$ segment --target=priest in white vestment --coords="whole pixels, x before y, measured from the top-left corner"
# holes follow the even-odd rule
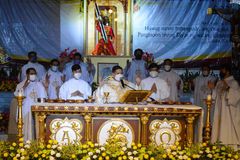
[[[129,82],[136,83],[136,79],[139,78],[142,80],[143,79],[147,77],[147,66],[145,61],[143,59],[142,61],[143,51],[140,49],[136,49],[134,52],[135,59],[132,60],[132,62],[129,62],[126,67],[125,72],[127,72],[123,75],[127,75],[127,79]]]
[[[73,78],[70,79],[64,83],[63,84],[60,88],[59,97],[61,99],[68,100],[81,100],[88,99],[88,97],[92,95],[92,91],[90,85],[85,81],[81,79],[82,74],[80,65],[76,64],[72,66],[72,70]]]
[[[74,55],[73,60],[71,62],[67,63],[63,71],[63,74],[66,76],[66,80],[68,80],[72,78],[73,78],[72,71],[72,67],[75,63],[76,64],[80,65],[81,69],[81,78],[79,78],[85,81],[90,84],[92,84],[94,78],[95,72],[95,68],[93,64],[91,63],[84,63],[82,59],[82,55],[80,53],[76,52]]]
[[[220,77],[222,77],[222,80],[218,81],[218,82],[213,92],[213,98],[215,99],[214,112],[214,117],[212,131],[211,142],[221,141],[223,144],[232,146],[236,149],[240,147],[240,87],[238,83],[231,74],[231,67],[227,66],[222,66],[220,70]],[[211,82],[209,85],[210,89],[214,86]]]
[[[29,59],[28,63],[24,65],[21,69],[21,71],[19,75],[19,80],[22,81],[26,78],[26,70],[29,68],[34,68],[36,70],[38,78],[38,80],[42,80],[42,79],[46,73],[46,70],[43,65],[39,64],[37,61],[37,53],[33,51],[32,51],[28,53],[28,59]]]
[[[57,59],[52,59],[51,62],[50,67],[45,76],[44,81],[45,86],[48,94],[48,98],[51,99],[58,99],[59,97],[59,90],[64,81],[64,77],[65,78],[62,72],[59,71],[59,67],[60,63]]]
[[[212,90],[208,87],[208,83],[211,82],[215,83],[216,79],[214,76],[210,75],[210,67],[208,65],[204,65],[201,70],[202,72],[202,74],[198,76],[193,80],[194,94],[194,104],[203,108],[204,112],[204,125],[206,120],[206,115],[207,109],[205,99],[208,97],[206,96],[212,93]],[[213,116],[212,114],[211,118]]]
[[[112,76],[110,76],[103,81],[94,93],[94,99],[96,99],[96,102],[99,103],[107,103],[105,102],[112,103],[117,103],[119,102],[121,97],[125,94],[127,90],[134,90],[139,88],[140,82],[141,81],[137,80],[138,84],[139,85],[136,85],[123,79],[123,71],[122,67],[118,66],[114,66],[112,69]],[[106,98],[106,93],[110,93],[109,94]]]
[[[160,102],[163,100],[168,98],[170,94],[170,88],[165,80],[164,80],[159,77],[158,76],[159,72],[159,68],[157,64],[155,63],[153,63],[149,65],[149,74],[150,76],[146,78],[141,81],[140,88],[143,90],[148,90],[152,91],[152,94],[149,96],[153,99],[152,100]]]
[[[33,68],[28,68],[26,71],[27,78],[25,80],[18,84],[18,85],[14,94],[17,95],[18,95],[19,92],[23,92],[25,97],[26,97],[23,101],[22,113],[23,119],[23,131],[24,139],[25,141],[29,140],[33,140],[34,138],[33,118],[32,114],[31,109],[32,104],[36,102],[38,98],[47,98],[47,95],[44,87],[42,83],[37,80],[37,73],[35,69]]]
[[[183,86],[183,83],[181,78],[177,73],[172,70],[172,67],[173,63],[171,59],[168,59],[164,60],[164,70],[159,73],[159,76],[160,78],[165,80],[169,86],[170,88],[170,94],[169,98],[166,99],[174,102],[179,101],[180,94],[182,90]]]

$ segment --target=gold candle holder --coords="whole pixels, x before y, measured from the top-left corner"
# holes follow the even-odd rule
[[[24,122],[23,124],[22,109],[23,99],[26,97],[19,95],[17,96],[16,97],[16,98],[18,102],[18,120],[17,124],[18,134],[18,138],[19,142],[22,142],[23,140],[23,135],[24,137],[23,132],[23,128]]]
[[[204,136],[203,138],[204,142],[209,142],[211,138],[211,126],[210,113],[212,105],[212,99],[210,95],[208,95],[206,100],[205,100],[207,107],[206,120],[205,129]]]

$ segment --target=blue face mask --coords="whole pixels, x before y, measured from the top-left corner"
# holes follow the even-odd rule
[[[80,60],[74,60],[74,64],[80,64]]]

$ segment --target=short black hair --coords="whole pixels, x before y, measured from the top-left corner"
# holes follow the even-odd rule
[[[79,64],[75,64],[71,67],[72,71],[72,72],[80,69],[81,71],[81,68]]]
[[[151,63],[148,68],[150,71],[150,69],[155,68],[159,69],[159,66],[155,63]]]
[[[141,54],[143,54],[143,50],[139,48],[134,51],[134,55]]]
[[[28,51],[28,56],[29,58],[32,54],[33,55],[37,56],[37,53],[34,51],[30,51],[29,53]]]
[[[226,69],[224,70],[229,71],[230,74],[232,72],[232,68],[231,64],[223,64],[225,65],[221,65],[220,68],[221,69]]]
[[[172,65],[173,63],[174,62],[170,59],[165,59],[164,61],[164,65],[168,60]]]
[[[36,68],[29,68],[26,70],[26,74],[29,74],[31,70],[35,71],[35,73],[37,73],[35,69]]]
[[[207,64],[203,64],[201,68],[203,71],[204,68],[208,68],[210,70],[211,69],[209,65]]]
[[[57,62],[59,66],[60,63],[58,59],[52,59],[50,63],[50,64],[54,64],[52,63]]]
[[[74,53],[74,56],[72,57],[80,56],[78,57],[82,58],[82,55],[78,52]]]
[[[116,70],[120,69],[123,70],[123,68],[121,66],[117,65],[115,66],[113,66],[112,68],[112,72],[113,74]]]

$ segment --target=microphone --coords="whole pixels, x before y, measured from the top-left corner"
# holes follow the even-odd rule
[[[121,84],[124,89],[125,87],[125,85],[123,79],[120,79]]]

